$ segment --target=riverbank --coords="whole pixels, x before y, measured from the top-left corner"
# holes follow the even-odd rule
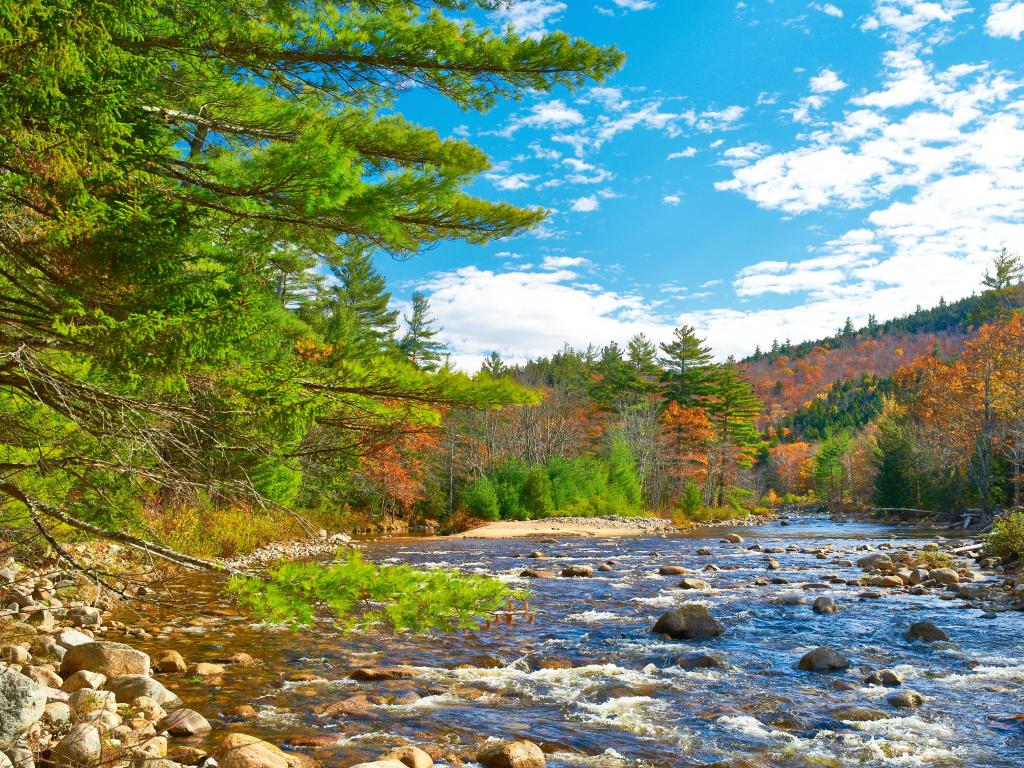
[[[671,521],[650,517],[629,517],[605,516],[601,517],[565,517],[520,521],[501,521],[489,523],[477,528],[449,536],[448,538],[495,539],[528,538],[560,536],[609,538],[627,536],[646,536],[667,535],[678,530]]]

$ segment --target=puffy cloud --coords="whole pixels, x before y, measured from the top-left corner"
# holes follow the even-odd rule
[[[819,74],[811,79],[810,84],[811,91],[816,94],[831,93],[842,90],[847,87],[847,84],[841,80],[835,71],[825,68]]]
[[[1024,30],[1024,2],[1012,2],[1005,1],[993,3],[985,25],[986,33],[994,37],[1009,37],[1015,40],[1020,40]]]
[[[683,150],[670,153],[666,159],[670,160],[694,157],[697,153],[697,149],[694,147],[688,147]]]
[[[681,203],[682,199],[681,195],[675,194],[669,194],[662,197],[662,202],[668,205],[677,206]]]
[[[720,110],[709,110],[701,113],[696,124],[699,129],[704,131],[727,130],[733,128],[737,122],[742,119],[746,111],[744,107],[733,105]]]
[[[635,294],[612,291],[595,284],[580,284],[578,272],[570,268],[558,268],[553,260],[540,270],[522,268],[501,272],[471,266],[449,272],[437,273],[417,287],[429,293],[432,311],[443,330],[440,335],[451,350],[456,364],[471,370],[478,368],[482,357],[497,349],[507,360],[518,361],[549,354],[567,343],[581,347],[591,343],[625,342],[632,335],[642,332],[656,340],[667,340],[671,333],[671,321],[655,314],[652,308],[656,303]]]
[[[810,7],[834,18],[843,18],[844,16],[842,9],[831,3],[820,4],[818,3],[812,3]]]
[[[592,195],[578,198],[571,205],[571,211],[587,213],[596,211],[601,207],[597,196]]]
[[[536,175],[524,173],[514,173],[506,175],[499,172],[492,172],[485,175],[497,189],[512,191],[528,188],[532,182],[538,178]]]
[[[549,127],[560,128],[583,124],[585,120],[581,112],[575,108],[567,106],[562,100],[556,99],[550,101],[534,104],[527,114],[513,117],[498,134],[508,137],[525,127],[538,128],[545,128]]]
[[[928,42],[938,42],[944,40],[948,34],[947,26],[958,16],[972,11],[967,0],[876,0],[874,13],[866,18],[861,27],[864,31],[880,30],[888,37],[900,42],[906,42],[922,32],[926,34]]]
[[[616,6],[625,10],[630,11],[653,9],[656,5],[653,0],[611,0]]]

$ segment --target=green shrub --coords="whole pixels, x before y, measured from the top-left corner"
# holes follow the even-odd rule
[[[1024,559],[1024,511],[1018,510],[1004,515],[996,520],[987,538],[988,544],[997,555],[1005,559]]]
[[[488,477],[484,476],[473,481],[464,488],[462,494],[462,502],[473,517],[485,520],[498,520],[500,516],[499,500],[493,483]]]

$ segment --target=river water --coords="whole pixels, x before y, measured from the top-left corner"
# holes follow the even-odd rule
[[[567,539],[557,542],[408,539],[365,543],[368,558],[490,573],[531,590],[535,619],[496,625],[474,634],[434,637],[342,636],[325,627],[297,632],[269,630],[238,616],[218,616],[216,586],[204,581],[188,583],[193,610],[166,639],[149,641],[149,649],[176,648],[190,661],[212,660],[242,649],[262,660],[256,667],[230,669],[219,687],[181,677],[164,681],[196,709],[212,716],[244,703],[256,706],[258,720],[231,726],[285,744],[298,745],[327,766],[345,766],[374,757],[403,741],[469,747],[486,737],[527,738],[543,746],[552,767],[702,766],[719,761],[738,766],[954,766],[996,768],[1024,766],[1024,613],[1006,612],[987,619],[961,600],[880,590],[881,597],[867,597],[863,587],[825,581],[831,576],[857,579],[861,569],[836,562],[857,559],[867,548],[917,546],[936,539],[932,531],[801,518],[791,524],[739,529],[743,544],[721,543],[723,529],[697,531],[671,538]],[[660,613],[686,601],[702,601],[727,628],[723,636],[704,642],[666,642],[648,632]],[[878,668],[895,668],[926,701],[918,710],[895,709],[885,701],[894,689],[863,685],[863,675]],[[361,693],[385,696],[390,703],[413,691],[421,697],[416,703],[376,705],[354,715],[325,719],[313,707]],[[800,655],[824,643],[838,647],[852,662],[848,672],[828,675],[797,670]],[[596,566],[612,558],[616,569],[588,579],[520,579],[524,566],[560,569],[571,562]],[[351,681],[346,675],[356,666],[406,664],[420,669],[417,678],[384,683]],[[713,586],[704,591],[678,590],[679,576],[657,576],[659,565],[681,565],[698,572],[711,562],[722,570],[695,574]],[[910,623],[930,618],[948,633],[951,642],[928,645],[904,639]],[[725,661],[723,668],[684,670],[673,664],[676,656],[698,651]],[[881,711],[884,719],[855,723],[834,718],[830,711],[849,704]],[[809,605],[819,594],[834,597],[842,609],[831,615],[816,615]],[[766,571],[767,554],[748,549],[754,543],[774,550],[780,569]],[[555,559],[538,562],[522,557],[537,547]],[[822,560],[811,551],[829,543],[837,552]],[[786,594],[807,598],[807,604],[777,605]],[[789,583],[752,584],[760,576]]]

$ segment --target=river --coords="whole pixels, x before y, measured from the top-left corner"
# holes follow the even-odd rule
[[[269,630],[218,609],[217,584],[189,581],[191,611],[177,616],[166,638],[132,643],[149,649],[176,648],[190,661],[212,660],[243,649],[262,663],[224,675],[222,686],[183,677],[165,681],[191,706],[212,716],[251,703],[259,717],[237,727],[285,745],[298,745],[327,766],[344,766],[375,757],[405,739],[418,743],[469,746],[485,737],[526,738],[542,745],[553,768],[706,765],[718,761],[737,766],[953,766],[995,768],[1024,766],[1024,613],[1008,611],[990,618],[941,592],[918,596],[854,586],[839,581],[861,577],[860,568],[842,564],[870,548],[917,546],[936,539],[933,531],[799,517],[790,524],[738,529],[744,543],[722,543],[723,529],[696,531],[670,538],[572,539],[541,545],[526,540],[408,539],[363,543],[368,558],[493,574],[531,590],[535,618],[459,636],[425,637],[343,636],[325,626],[298,632]],[[665,642],[648,631],[661,613],[685,601],[703,601],[726,627],[725,634],[705,642]],[[537,547],[553,558],[542,567],[615,562],[614,570],[591,578],[521,579],[518,573],[537,562],[522,557]],[[895,709],[885,701],[894,689],[862,684],[866,672],[894,668],[926,701],[918,710]],[[806,673],[795,668],[803,652],[828,643],[850,657],[850,670],[837,674]],[[338,719],[318,716],[313,708],[359,693],[385,696],[388,702]],[[398,664],[417,667],[417,678],[387,682],[357,682],[346,677],[355,666]],[[677,590],[679,576],[657,576],[659,565],[681,565],[700,572],[709,563],[722,570],[695,574],[711,583],[709,591]],[[929,645],[904,639],[910,623],[929,618],[948,633],[950,642]],[[684,670],[672,663],[677,655],[698,652],[714,655],[726,664],[720,668]],[[836,719],[830,712],[847,704],[879,711],[882,719],[857,723]],[[819,595],[833,596],[842,609],[831,615],[814,614],[809,604]],[[748,547],[771,548],[780,568],[766,571],[767,554]],[[776,601],[787,594],[807,598],[806,604],[780,605]],[[813,551],[831,543],[837,552],[821,559]],[[755,586],[758,576],[786,582]]]

